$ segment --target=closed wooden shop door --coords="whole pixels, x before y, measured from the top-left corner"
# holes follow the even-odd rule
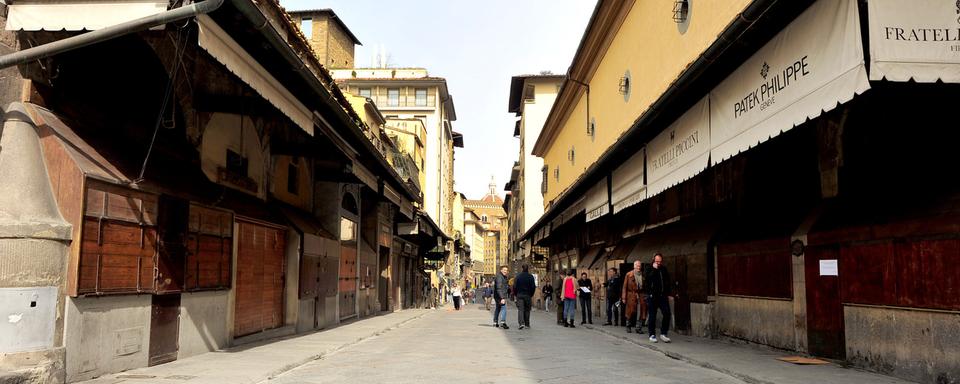
[[[181,296],[180,294],[169,294],[165,295],[153,295],[152,303],[149,354],[149,366],[161,364],[176,360],[178,356],[178,336]]]
[[[278,327],[283,324],[283,296],[285,232],[281,227],[268,224],[242,220],[237,220],[239,227],[237,245],[237,266],[235,319],[234,336],[243,336]]]
[[[843,360],[845,356],[845,336],[843,314],[840,292],[839,270],[828,267],[837,265],[840,254],[837,246],[827,245],[806,248],[805,269],[807,308],[807,319],[808,349],[812,355]],[[821,267],[822,261],[825,267]]]

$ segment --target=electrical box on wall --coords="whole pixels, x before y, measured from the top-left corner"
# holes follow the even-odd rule
[[[53,342],[56,318],[57,287],[26,287],[22,288],[0,288],[0,353],[22,352],[27,351],[40,350],[53,347]]]

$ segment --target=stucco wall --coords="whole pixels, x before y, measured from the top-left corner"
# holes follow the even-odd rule
[[[794,310],[792,301],[755,298],[724,296],[719,296],[716,303],[718,332],[723,335],[786,349],[791,349],[795,348]]]
[[[723,1],[691,1],[688,21],[681,26],[671,19],[673,1],[639,1],[635,2],[602,58],[596,71],[590,79],[577,79],[588,81],[590,88],[590,118],[596,118],[596,136],[592,142],[586,132],[586,94],[581,94],[568,118],[560,123],[560,131],[552,144],[548,146],[544,158],[551,169],[549,190],[544,199],[546,203],[554,199],[573,183],[583,171],[594,163],[668,87],[717,37],[720,33],[751,1],[745,0]],[[631,96],[626,99],[619,92],[620,78],[629,70],[631,74]],[[567,150],[576,145],[576,162],[572,166],[567,159]],[[553,177],[553,170],[558,164],[561,170],[559,183]]]
[[[226,315],[228,308],[228,291],[210,291],[206,292],[184,293],[181,297],[181,306],[179,336],[179,348],[178,359],[217,350],[227,346],[229,332],[227,326]]]
[[[65,344],[67,351],[66,369],[68,382],[90,379],[105,374],[146,366],[148,362],[152,295],[124,295],[118,296],[67,298],[66,309]]]
[[[865,368],[900,377],[925,383],[960,383],[960,313],[954,313],[871,307],[844,306],[844,315],[847,360],[854,364]]]

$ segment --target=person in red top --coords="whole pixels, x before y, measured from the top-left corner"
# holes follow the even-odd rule
[[[562,297],[564,301],[564,314],[563,318],[565,327],[575,328],[574,322],[576,309],[576,300],[577,296],[576,292],[577,288],[577,284],[574,276],[574,272],[572,269],[567,271],[566,277],[564,278],[562,288]]]

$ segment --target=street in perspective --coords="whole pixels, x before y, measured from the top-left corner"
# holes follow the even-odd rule
[[[0,259],[0,384],[614,383],[887,384],[960,384],[960,177],[960,134],[955,113],[960,95],[960,0],[549,0],[464,2],[435,0],[0,0]]]

